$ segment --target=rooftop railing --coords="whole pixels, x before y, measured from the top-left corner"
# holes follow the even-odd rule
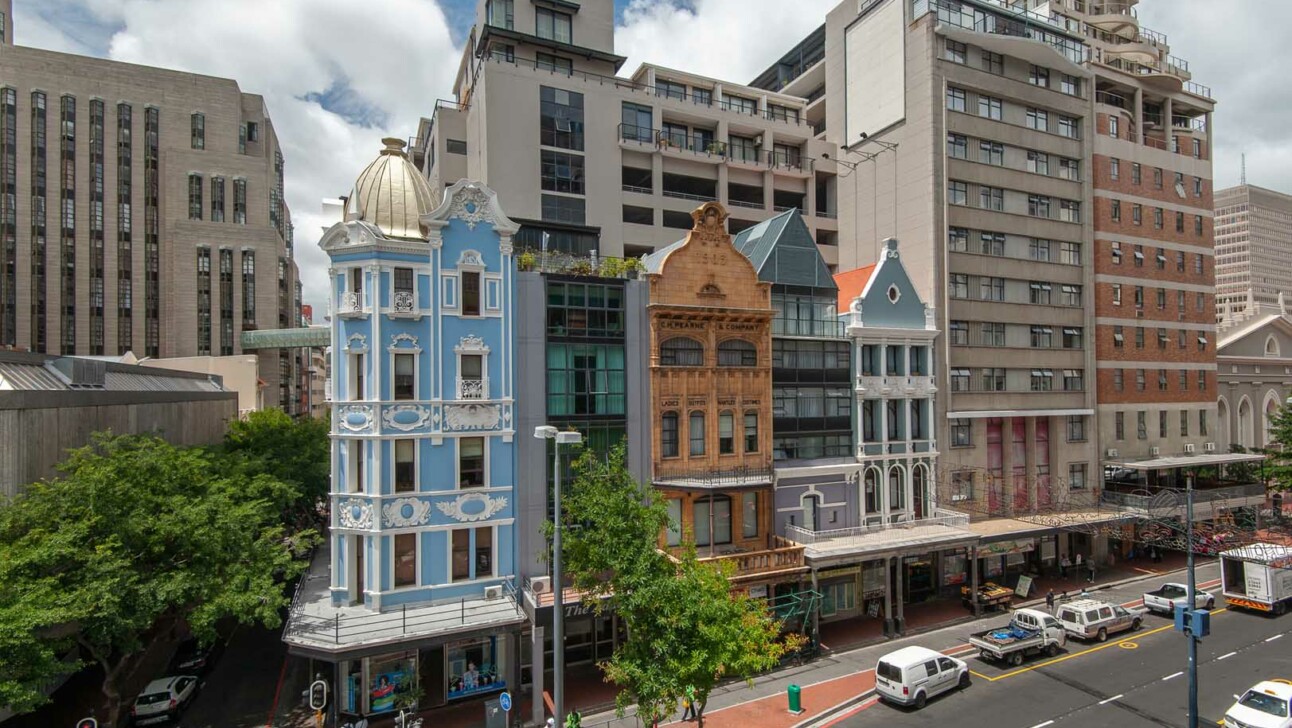
[[[967,528],[970,520],[968,515],[954,511],[938,508],[931,517],[916,519],[906,514],[894,514],[885,521],[881,515],[872,516],[873,521],[865,525],[841,529],[811,530],[792,525],[786,527],[786,533],[791,540],[801,544],[809,545],[823,543],[838,539],[858,537],[896,529],[907,529],[924,526],[937,526],[951,528]]]
[[[744,466],[725,469],[718,469],[684,463],[670,463],[666,461],[656,469],[652,481],[658,485],[668,485],[680,487],[713,489],[745,487],[771,484],[773,480],[773,470],[770,465]]]

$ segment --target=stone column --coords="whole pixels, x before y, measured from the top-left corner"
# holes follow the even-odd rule
[[[544,627],[534,625],[531,634],[531,672],[532,676],[531,709],[531,720],[536,725],[543,725],[545,718],[545,705],[543,699],[545,679],[544,666]],[[519,689],[519,680],[516,688]]]
[[[970,571],[971,575],[970,590],[970,598],[973,609],[973,613],[976,618],[981,616],[981,606],[978,599],[979,573],[978,572],[978,556],[976,546],[971,546],[966,549],[970,560]]]
[[[893,636],[894,632],[893,630],[894,624],[892,608],[892,593],[893,589],[892,582],[892,573],[891,560],[888,556],[882,560],[884,565],[884,582],[885,586],[884,593],[884,633],[886,637]]]
[[[894,621],[894,634],[899,636],[905,633],[904,620],[903,589],[902,585],[904,573],[904,556],[895,556],[896,566],[896,572],[894,580],[895,590],[895,598],[894,598],[896,613],[896,617]]]

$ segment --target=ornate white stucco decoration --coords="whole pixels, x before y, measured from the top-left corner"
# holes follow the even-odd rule
[[[492,496],[482,493],[469,493],[458,496],[455,500],[447,502],[437,502],[436,507],[447,516],[461,522],[476,522],[488,519],[507,507],[508,501],[506,496]]]
[[[491,430],[497,428],[501,417],[499,405],[473,404],[445,405],[444,410],[445,429],[450,431],[467,430]]]
[[[396,499],[386,503],[382,506],[383,526],[398,528],[417,526],[426,524],[429,520],[431,508],[430,502],[410,497]]]
[[[430,408],[420,405],[405,404],[386,407],[382,414],[382,421],[385,428],[407,432],[426,428],[430,421],[432,413]]]
[[[373,414],[371,405],[347,405],[337,408],[336,420],[339,427],[343,430],[350,432],[361,432],[369,430],[372,426]]]
[[[458,268],[477,268],[482,269],[486,267],[481,254],[477,251],[468,249],[462,252],[456,264]]]
[[[365,335],[358,333],[354,333],[347,338],[346,342],[345,351],[352,353],[366,353],[368,350],[367,339]]]
[[[422,351],[419,345],[418,337],[405,332],[397,334],[392,336],[388,350],[392,352],[397,351],[419,353]]]
[[[361,530],[371,529],[373,525],[373,512],[372,505],[366,500],[351,498],[340,502],[338,510],[339,522],[342,528]]]
[[[491,223],[498,234],[503,237],[514,235],[520,226],[506,216],[493,190],[479,182],[462,179],[445,190],[440,206],[432,212],[422,216],[421,221],[430,229],[432,238],[438,237],[435,232],[444,226],[452,219],[462,220],[471,231],[481,222]]]
[[[470,334],[461,338],[459,344],[453,348],[456,353],[488,353],[490,349],[485,343],[482,338],[473,334]]]

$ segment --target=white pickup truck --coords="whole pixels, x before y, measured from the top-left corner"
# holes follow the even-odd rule
[[[1158,589],[1143,593],[1143,599],[1144,607],[1149,611],[1173,616],[1176,604],[1187,604],[1187,585],[1178,583],[1167,583]],[[1205,608],[1209,610],[1213,609],[1215,604],[1215,596],[1204,590],[1195,588],[1195,609]]]
[[[980,658],[991,661],[1003,661],[1015,666],[1021,665],[1026,656],[1041,653],[1051,656],[1055,656],[1066,643],[1066,631],[1055,617],[1043,611],[1032,609],[1020,609],[1015,611],[1011,620],[1007,625],[971,634],[968,642],[979,650]]]

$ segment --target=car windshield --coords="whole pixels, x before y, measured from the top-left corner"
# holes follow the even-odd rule
[[[150,705],[169,701],[170,697],[169,693],[163,693],[156,693],[140,695],[136,701],[136,705]]]
[[[877,671],[879,675],[887,680],[894,682],[901,682],[901,670],[894,665],[881,661],[878,665]]]
[[[1289,706],[1288,701],[1278,697],[1255,691],[1248,691],[1239,702],[1239,705],[1278,717],[1289,717]]]

